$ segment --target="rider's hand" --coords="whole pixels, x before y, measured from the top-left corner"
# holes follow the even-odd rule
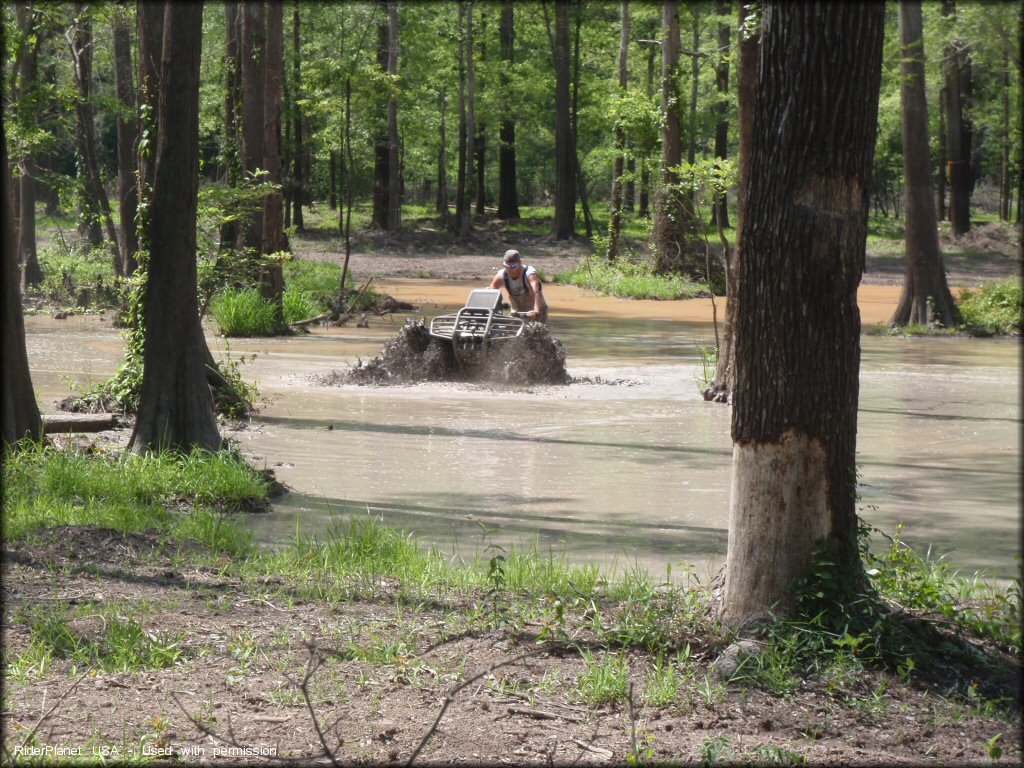
[[[532,320],[532,319],[536,319],[536,318],[538,314],[536,310],[532,310],[527,313],[527,317]]]

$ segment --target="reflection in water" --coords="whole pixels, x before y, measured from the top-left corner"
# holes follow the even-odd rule
[[[697,346],[713,343],[713,329],[707,324],[659,318],[613,318],[583,311],[552,320],[552,332],[566,343],[570,373],[622,384],[589,383],[515,390],[438,383],[389,388],[317,387],[311,379],[376,354],[401,323],[378,322],[370,329],[333,329],[291,339],[231,341],[231,354],[258,355],[242,371],[257,379],[266,404],[252,429],[238,434],[240,445],[293,489],[269,514],[251,518],[259,541],[285,542],[296,534],[321,535],[338,519],[366,515],[414,532],[444,550],[471,556],[489,543],[535,545],[575,559],[626,568],[635,562],[656,575],[685,561],[704,576],[724,561],[731,459],[730,409],[701,400],[695,379],[701,366]],[[923,550],[929,546],[956,568],[1007,577],[1018,573],[1020,484],[1019,346],[1012,340],[942,339],[888,339],[864,337],[857,455],[864,519],[888,533],[904,520],[907,540]],[[44,406],[67,393],[68,382],[105,379],[121,359],[118,334],[93,322],[29,319],[27,336],[34,381]]]

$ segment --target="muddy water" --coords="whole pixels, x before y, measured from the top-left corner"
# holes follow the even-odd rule
[[[257,379],[265,403],[253,429],[239,435],[240,447],[294,489],[269,514],[251,520],[256,537],[267,544],[325,532],[334,520],[351,515],[372,517],[408,530],[448,552],[471,555],[489,544],[534,544],[575,560],[615,565],[620,571],[635,563],[656,574],[688,562],[703,577],[724,560],[731,456],[728,407],[703,402],[698,393],[699,346],[713,344],[710,302],[633,302],[591,297],[568,287],[548,286],[552,333],[567,344],[569,373],[592,382],[519,389],[448,384],[422,384],[400,387],[317,387],[312,379],[376,355],[403,321],[374,320],[369,329],[331,329],[295,339],[232,341],[231,354],[256,354],[245,370]],[[888,532],[904,520],[907,540],[924,551],[928,546],[957,568],[1005,577],[1017,574],[1020,524],[1019,347],[1013,340],[864,338],[858,456],[865,519]],[[28,318],[28,336],[34,381],[44,406],[67,393],[67,382],[104,378],[117,364],[121,347],[116,333],[92,321]],[[461,303],[471,286],[457,282],[396,280],[383,287],[395,297],[421,304],[427,317]],[[896,301],[896,290],[865,285],[860,298],[865,323],[886,319]]]

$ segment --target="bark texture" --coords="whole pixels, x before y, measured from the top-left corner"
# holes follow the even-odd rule
[[[2,355],[0,370],[0,453],[6,453],[8,446],[25,437],[36,440],[42,438],[42,424],[32,384],[26,349],[19,276],[17,242],[10,199],[7,194],[1,194],[0,211],[2,231],[2,302],[0,306],[0,340]],[[6,132],[0,117],[0,168],[4,190],[10,190],[12,179],[7,155]],[[0,48],[3,48],[3,32],[0,28]],[[5,111],[0,107],[0,116]]]
[[[146,317],[142,388],[139,411],[130,444],[136,452],[165,449],[187,451],[194,447],[216,450],[221,442],[214,414],[213,400],[207,378],[210,357],[200,323],[197,298],[196,227],[199,152],[198,131],[199,77],[202,23],[202,4],[166,3],[164,44],[160,73],[158,120],[159,130],[152,195],[153,207],[149,227],[150,251],[145,299]]]
[[[123,3],[119,3],[112,26],[115,62],[115,84],[119,105],[117,125],[118,175],[118,189],[120,222],[119,243],[124,275],[134,274],[137,263],[138,240],[136,218],[138,206],[138,187],[135,174],[138,145],[138,127],[131,34]]]
[[[737,373],[732,422],[734,461],[723,618],[734,625],[790,604],[793,581],[808,572],[816,546],[827,546],[847,588],[858,587],[864,578],[858,550],[855,499],[855,459],[860,351],[860,321],[856,297],[864,265],[870,180],[876,132],[884,20],[883,4],[766,3],[763,9],[761,55],[756,96],[748,194],[743,222],[736,336]]]
[[[249,0],[241,3],[241,37],[240,41],[242,85],[242,138],[244,171],[247,175],[255,173],[257,169],[264,168],[265,107],[264,102],[265,88],[266,33],[264,4],[263,0]],[[239,246],[259,253],[263,244],[263,210],[261,206],[241,221]]]
[[[576,200],[574,150],[572,137],[570,87],[571,82],[568,3],[555,3],[554,61],[555,75],[555,145],[556,179],[554,223],[554,236],[557,241],[574,237],[575,207]]]
[[[721,99],[715,108],[718,116],[715,132],[715,157],[725,159],[728,155],[728,126],[729,61],[731,42],[731,28],[727,21],[731,3],[727,0],[716,0],[715,13],[723,18],[718,27],[718,46],[719,58],[716,67],[716,87]],[[713,211],[713,222],[724,228],[729,227],[727,203],[727,197],[725,193],[715,196]]]
[[[497,212],[498,219],[519,219],[516,175],[515,124],[512,103],[511,80],[508,74],[514,62],[514,9],[512,0],[502,0],[499,28],[500,52],[502,63],[500,74],[500,87],[503,106],[500,126],[499,181]]]
[[[266,38],[264,74],[263,167],[268,173],[268,180],[279,188],[264,198],[261,252],[267,254],[288,250],[288,242],[284,232],[284,199],[280,188],[282,180],[281,125],[281,110],[284,61],[283,50],[283,0],[268,0],[265,17]],[[279,295],[274,290],[274,299],[279,301]]]
[[[680,50],[679,3],[672,0],[667,0],[663,5],[662,50],[662,111],[663,115],[661,173],[661,184],[656,197],[652,225],[652,240],[656,249],[655,270],[662,273],[676,273],[685,274],[699,280],[704,279],[706,269],[704,243],[698,234],[703,230],[696,218],[692,203],[692,196],[678,189],[679,177],[674,169],[682,163],[681,127],[681,101],[678,85],[678,74]]]
[[[943,63],[944,83],[944,92],[946,100],[946,142],[949,207],[948,213],[953,235],[959,237],[970,230],[970,199],[972,184],[970,161],[972,140],[972,128],[966,114],[971,90],[972,74],[967,52],[959,41],[955,40],[946,52]],[[943,0],[943,14],[955,20],[956,10],[954,0]]]
[[[623,213],[623,178],[626,150],[626,133],[621,121],[617,121],[615,128],[615,146],[616,154],[613,163],[613,172],[609,218],[609,231],[608,260],[615,260],[619,254],[619,244]],[[620,14],[620,41],[618,71],[619,96],[624,98],[628,83],[628,49],[630,37],[629,10],[628,0],[622,0]]]
[[[941,256],[931,177],[928,126],[928,111],[925,93],[925,61],[921,4],[920,0],[899,0],[899,19],[903,158],[905,182],[905,278],[899,302],[890,322],[891,326],[902,326],[912,322],[923,324],[937,322],[946,327],[951,327],[962,320],[947,283]]]

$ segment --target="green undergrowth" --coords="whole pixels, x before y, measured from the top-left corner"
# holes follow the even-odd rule
[[[571,682],[576,699],[592,707],[627,699],[657,707],[718,706],[727,685],[757,688],[775,696],[792,696],[807,682],[828,692],[845,705],[872,708],[882,699],[863,688],[868,671],[929,684],[989,715],[1003,718],[1013,707],[999,681],[1007,660],[1021,651],[1021,581],[1000,585],[959,574],[940,561],[907,547],[900,527],[875,551],[867,538],[882,533],[863,528],[862,554],[871,588],[850,592],[827,553],[821,553],[807,579],[796,586],[796,613],[749,628],[760,650],[744,658],[732,678],[719,681],[703,669],[736,638],[713,618],[711,587],[687,572],[657,578],[636,567],[617,573],[574,564],[537,546],[502,549],[483,530],[477,555],[455,559],[369,517],[342,520],[315,538],[300,536],[277,549],[255,547],[233,515],[268,495],[267,481],[233,454],[196,452],[186,457],[85,454],[36,446],[10,453],[4,468],[4,536],[7,543],[63,525],[89,525],[127,531],[156,531],[180,542],[199,541],[205,548],[179,548],[176,563],[216,561],[218,571],[258,598],[283,607],[310,600],[334,603],[365,601],[395,605],[397,625],[354,628],[355,635],[337,638],[349,657],[392,666],[413,676],[422,649],[417,616],[443,614],[446,632],[500,630],[530,642],[553,641],[580,657],[583,668]],[[31,628],[33,648],[7,671],[37,675],[42,658],[58,657],[101,669],[131,669],[179,663],[179,638],[140,636],[136,617],[145,613],[100,607],[102,631],[81,629],[83,605],[42,613],[24,607],[15,619]],[[960,687],[942,677],[952,664]],[[549,679],[537,683],[557,689],[568,681]]]
[[[247,535],[227,515],[266,502],[270,483],[235,454],[224,452],[212,453],[196,450],[185,456],[166,454],[91,454],[37,445],[9,453],[4,463],[4,541],[11,541],[36,531],[61,526],[88,525],[111,528],[121,532],[155,530],[183,539],[195,539],[214,547],[239,554],[248,550]]]
[[[961,292],[958,301],[965,325],[983,328],[992,334],[1020,334],[1024,328],[1022,310],[1022,289],[1019,280],[1006,280],[1002,281],[985,283],[976,289],[969,289]]]
[[[572,285],[621,298],[670,300],[687,299],[706,294],[707,284],[694,282],[684,276],[654,274],[650,263],[622,258],[612,262],[593,256],[586,259],[572,271],[558,276],[558,282]]]

